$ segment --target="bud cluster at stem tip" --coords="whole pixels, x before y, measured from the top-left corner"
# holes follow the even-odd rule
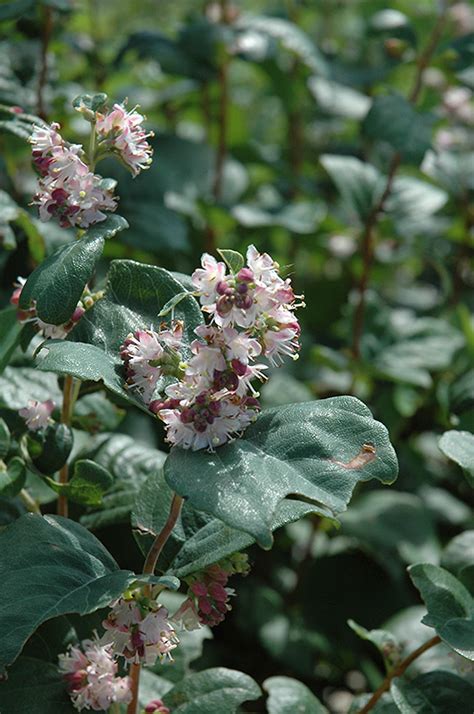
[[[252,384],[253,380],[265,381],[268,365],[254,362],[259,357],[265,358],[274,366],[279,365],[285,357],[298,358],[300,325],[293,311],[304,303],[297,301],[289,279],[280,278],[278,264],[266,253],[260,254],[253,245],[247,249],[247,265],[235,272],[227,273],[226,265],[207,254],[202,255],[202,267],[194,272],[192,278],[203,313],[210,316],[212,323],[195,328],[196,339],[191,344],[191,356],[185,363],[182,357],[183,324],[177,321],[171,327],[163,325],[157,330],[139,330],[128,336],[121,347],[120,354],[125,366],[127,384],[138,392],[151,411],[165,423],[168,441],[187,449],[214,449],[240,433],[255,420],[259,410],[258,393]],[[168,377],[168,386],[164,386],[163,377]]]

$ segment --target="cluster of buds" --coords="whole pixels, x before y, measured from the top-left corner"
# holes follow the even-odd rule
[[[19,410],[19,415],[25,420],[28,430],[33,431],[37,431],[47,427],[50,422],[51,415],[56,405],[53,400],[50,399],[43,402],[40,402],[36,400],[29,400],[27,406]]]
[[[18,309],[17,316],[20,323],[31,323],[34,327],[38,334],[46,339],[64,339],[79,321],[87,310],[91,308],[95,302],[103,297],[103,291],[92,293],[86,285],[86,287],[70,319],[65,323],[60,325],[56,325],[44,322],[37,316],[36,307],[34,304],[28,309]],[[26,282],[26,278],[18,277],[14,285],[14,289],[9,302],[14,306],[18,306],[22,290]]]
[[[228,599],[236,593],[230,588],[226,587],[229,577],[235,574],[247,575],[249,569],[248,558],[246,554],[236,553],[228,558],[186,578],[188,585],[188,597],[173,617],[173,621],[178,622],[185,630],[192,630],[204,625],[213,627],[221,623],[231,607]]]
[[[127,661],[149,665],[154,665],[158,657],[161,661],[167,657],[171,658],[171,652],[177,645],[179,641],[173,628],[170,623],[167,609],[154,601],[143,596],[139,590],[128,594],[113,603],[107,617],[102,624],[106,631],[100,641],[102,645],[110,646],[112,653],[116,656],[123,656]]]
[[[169,442],[187,449],[216,448],[240,433],[256,419],[259,410],[258,393],[251,384],[254,378],[264,382],[267,365],[254,362],[257,358],[264,357],[273,365],[281,364],[284,357],[298,358],[300,326],[293,311],[304,303],[297,302],[289,280],[279,277],[279,267],[268,254],[260,254],[253,245],[247,250],[247,265],[234,273],[227,274],[226,264],[205,253],[202,258],[202,268],[195,271],[192,277],[203,312],[211,316],[211,324],[198,327],[195,331],[197,338],[191,345],[191,357],[185,362],[180,351],[183,327],[178,321],[170,328],[163,326],[158,330],[140,330],[128,336],[121,348],[120,354],[125,366],[127,383],[139,393],[151,411],[165,423]],[[168,387],[163,381],[164,376],[168,378]]]
[[[113,703],[128,704],[132,698],[129,678],[117,676],[118,666],[112,655],[110,648],[101,644],[96,640],[83,640],[81,647],[71,645],[66,653],[59,656],[59,668],[66,682],[67,688],[74,706],[77,710],[90,709],[97,711],[106,711]]]
[[[118,156],[135,177],[151,163],[152,150],[147,140],[153,134],[144,132],[142,125],[144,117],[135,110],[127,112],[123,104],[115,104],[110,112],[88,112],[87,117],[91,123],[93,155],[87,156],[81,144],[70,144],[61,136],[59,123],[36,126],[29,140],[32,145],[33,162],[39,174],[39,189],[32,201],[38,206],[40,220],[47,221],[54,217],[62,227],[77,227],[83,229],[106,219],[107,214],[116,210],[117,200],[113,194],[115,182],[101,177],[89,168],[99,160],[110,154]]]

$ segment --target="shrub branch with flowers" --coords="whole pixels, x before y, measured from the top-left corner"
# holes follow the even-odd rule
[[[21,350],[35,366],[26,368],[33,388],[11,412],[0,411],[0,498],[13,510],[0,533],[0,633],[0,711],[9,714],[65,714],[88,710],[124,714],[226,714],[250,709],[263,696],[259,684],[246,673],[218,666],[194,673],[188,665],[203,642],[222,623],[244,590],[241,577],[255,577],[247,550],[259,546],[258,562],[273,545],[275,531],[307,517],[311,532],[294,585],[287,588],[290,610],[315,539],[343,522],[356,534],[373,516],[347,509],[359,483],[374,480],[389,486],[397,478],[398,462],[386,428],[354,394],[360,363],[374,230],[391,194],[401,160],[414,157],[396,132],[393,136],[376,116],[397,103],[414,123],[421,79],[444,26],[442,15],[425,50],[419,56],[410,99],[376,96],[364,126],[378,134],[395,148],[383,190],[365,207],[364,260],[354,314],[354,377],[347,395],[262,408],[260,389],[277,381],[278,367],[297,360],[305,337],[299,310],[316,308],[293,288],[293,266],[283,266],[250,239],[242,252],[216,247],[216,235],[205,225],[208,246],[191,276],[150,264],[146,254],[133,261],[119,237],[130,225],[120,214],[120,181],[100,174],[124,170],[135,180],[145,169],[160,172],[159,141],[157,166],[151,167],[153,135],[138,107],[129,108],[126,102],[110,105],[106,93],[80,95],[73,102],[76,118],[88,124],[88,137],[74,144],[56,121],[47,122],[16,107],[2,107],[7,128],[30,143],[37,184],[31,201],[41,223],[57,227],[62,235],[57,248],[13,284],[9,307],[0,316],[6,338],[0,349],[0,370]],[[351,630],[378,647],[387,676],[356,702],[350,712],[415,711],[428,689],[456,692],[465,704],[473,687],[452,672],[405,679],[413,662],[439,644],[464,667],[473,659],[473,601],[469,588],[472,573],[462,546],[451,557],[459,566],[458,576],[428,561],[409,566],[409,574],[427,609],[422,622],[432,629],[431,636],[407,653],[390,631],[366,629],[350,619]],[[269,714],[328,712],[306,686],[288,677],[268,677],[264,684]],[[227,58],[220,66],[220,131],[212,196],[218,200],[222,190],[226,136]],[[114,433],[117,412],[140,415],[142,427],[158,434],[164,450],[148,448],[127,434]],[[139,566],[123,569],[112,555],[115,545],[94,535],[104,524],[117,526],[113,536],[139,548]],[[230,29],[236,19],[225,2],[214,8],[224,44],[233,36],[233,52],[245,51],[245,22]],[[345,195],[348,191],[343,156],[327,155],[320,160]],[[264,29],[293,50],[303,40],[277,21]],[[263,636],[290,658],[293,632],[287,632],[284,648],[274,627]],[[443,436],[445,453],[458,455],[455,431]],[[353,184],[367,190],[375,175],[366,171]],[[298,113],[291,112],[289,129],[294,141],[299,135]],[[462,96],[446,96],[444,112],[454,111]],[[127,491],[128,473],[139,471],[139,487]],[[290,152],[295,175],[301,162],[297,145]],[[254,603],[248,603],[247,626],[252,629]],[[358,171],[359,160],[351,157],[350,169]],[[102,256],[112,257],[105,275]],[[319,102],[328,94],[313,87]],[[301,60],[319,66],[319,57]],[[272,615],[271,597],[264,604]]]
[[[14,576],[18,583],[26,576],[27,548],[46,561],[42,587],[51,587],[55,614],[93,612],[108,603],[110,608],[100,627],[59,656],[59,671],[74,708],[101,711],[124,705],[131,714],[137,713],[140,669],[172,657],[180,645],[181,632],[222,623],[236,593],[226,585],[230,576],[249,572],[247,557],[240,551],[256,540],[266,549],[272,546],[272,529],[310,512],[334,518],[345,508],[358,481],[375,477],[388,484],[396,477],[396,460],[385,430],[362,403],[350,396],[260,412],[258,384],[269,379],[269,368],[298,357],[300,328],[296,312],[305,303],[293,291],[290,279],[270,256],[249,245],[245,258],[235,251],[222,250],[219,257],[204,253],[200,266],[186,282],[162,269],[126,260],[113,260],[105,285],[91,288],[95,268],[105,242],[126,224],[111,214],[117,209],[114,183],[95,173],[97,163],[108,155],[118,158],[135,176],[151,162],[151,149],[142,126],[143,116],[116,103],[109,112],[104,95],[75,99],[75,107],[91,125],[89,150],[63,139],[58,123],[33,125],[30,141],[39,178],[34,200],[41,220],[79,229],[76,240],[55,252],[26,279],[19,277],[11,299],[28,339],[39,339],[37,367],[63,376],[63,405],[58,421],[55,400],[32,400],[18,412],[26,430],[21,438],[23,466],[36,470],[58,494],[58,516],[24,515],[14,525],[29,532],[35,541],[16,545]],[[68,462],[72,445],[71,421],[79,391],[91,382],[101,383],[124,401],[147,412],[150,418],[162,423],[172,451],[165,464],[165,480],[156,473],[148,487],[166,506],[150,519],[139,514],[148,501],[135,507],[139,537],[151,543],[141,574],[123,573],[92,535],[74,537],[82,527],[66,519],[69,503],[98,504],[111,482],[110,474],[94,460],[75,461],[72,472]],[[188,542],[207,529],[212,541],[196,543],[186,565],[177,557],[157,576],[160,558],[175,527],[194,512],[202,524]],[[11,602],[18,625],[2,651],[2,666],[10,666],[37,625],[53,616],[46,601],[25,619],[22,601]],[[162,592],[179,588],[178,572],[188,595],[173,612],[160,602]],[[68,556],[75,584],[68,593],[67,579],[45,578],[50,568],[62,568],[61,558]],[[47,555],[57,532],[68,548],[48,564]],[[166,711],[170,696],[147,703],[144,711]],[[255,697],[255,691],[250,679],[242,698]],[[86,562],[72,558],[76,546]],[[370,457],[357,460],[357,454],[368,452]],[[12,538],[8,529],[1,537]]]

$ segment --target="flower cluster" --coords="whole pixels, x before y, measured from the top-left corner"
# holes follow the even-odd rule
[[[169,619],[167,609],[155,602],[141,596],[137,593],[119,599],[114,603],[107,617],[102,623],[106,631],[100,640],[102,645],[108,645],[115,656],[122,656],[129,661],[153,665],[158,657],[162,660],[167,656],[171,659],[170,653],[177,645],[179,641]]]
[[[101,645],[98,641],[84,640],[81,646],[70,646],[67,652],[59,656],[59,668],[65,679],[69,693],[75,708],[79,711],[85,709],[99,711],[108,710],[113,703],[121,703],[128,704],[132,698],[129,678],[117,676],[118,667],[108,647]]]
[[[27,428],[31,431],[36,431],[46,427],[50,421],[50,417],[56,405],[53,400],[49,399],[49,400],[42,402],[35,400],[29,400],[27,406],[19,410],[19,415],[25,420]]]
[[[36,126],[30,139],[33,149],[33,161],[40,175],[39,190],[34,197],[33,203],[38,206],[40,219],[46,221],[53,217],[57,219],[62,227],[74,226],[84,228],[106,219],[106,211],[110,212],[116,210],[116,201],[109,187],[104,186],[101,177],[91,172],[85,162],[82,146],[66,142],[58,131],[60,127],[56,122],[48,126]]]
[[[205,448],[214,449],[240,433],[256,418],[259,408],[258,393],[251,384],[254,378],[264,382],[267,365],[254,361],[263,356],[273,365],[281,363],[284,357],[296,358],[299,348],[299,324],[293,311],[302,304],[297,302],[289,279],[283,280],[279,274],[279,267],[268,254],[260,254],[253,245],[247,250],[247,265],[228,275],[226,265],[205,253],[202,258],[202,267],[196,270],[192,277],[204,313],[211,316],[211,324],[199,326],[195,331],[197,338],[191,344],[191,357],[184,363],[180,346],[183,333],[181,322],[169,328],[163,326],[158,330],[140,330],[128,336],[121,348],[120,354],[125,366],[128,384],[137,390],[150,409],[166,424],[168,442],[193,450]],[[165,376],[174,377],[175,382],[166,386],[159,380]]]
[[[173,617],[173,621],[178,622],[185,630],[193,630],[203,625],[214,627],[224,620],[226,614],[231,608],[228,599],[236,593],[230,588],[226,587],[229,577],[237,573],[246,575],[249,570],[247,554],[236,553],[230,557],[203,570],[187,578],[189,589],[187,598]]]
[[[130,170],[133,176],[137,176],[141,170],[148,168],[152,160],[152,149],[147,140],[148,138],[153,137],[153,132],[146,133],[142,126],[144,117],[134,109],[127,112],[123,104],[114,104],[113,108],[109,113],[97,115],[95,127],[99,140],[99,145],[102,150],[106,150],[116,153]]]
[[[36,308],[34,304],[28,309],[18,309],[17,316],[20,323],[31,323],[39,335],[47,339],[64,339],[78,322],[84,314],[86,310],[93,306],[94,303],[103,296],[103,290],[92,294],[87,285],[71,317],[68,322],[60,325],[55,325],[50,323],[46,323],[37,316]],[[18,306],[21,294],[24,286],[26,282],[26,278],[18,277],[14,285],[14,289],[9,302],[14,306]]]
[[[40,220],[47,221],[54,217],[62,227],[77,227],[83,229],[106,219],[108,212],[116,211],[117,201],[113,194],[115,182],[103,178],[90,168],[99,160],[110,154],[116,154],[135,177],[143,169],[148,168],[151,161],[152,148],[146,140],[154,134],[145,132],[141,124],[145,118],[134,109],[128,112],[122,104],[115,104],[110,112],[88,112],[92,132],[91,155],[87,156],[81,144],[70,144],[61,136],[59,123],[36,125],[29,140],[32,145],[33,162],[40,176],[39,189],[32,201],[38,206]]]

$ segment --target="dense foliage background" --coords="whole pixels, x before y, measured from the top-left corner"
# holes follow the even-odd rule
[[[400,478],[390,489],[378,483],[361,484],[339,527],[314,515],[278,530],[272,552],[251,547],[252,575],[231,581],[237,593],[227,620],[196,647],[194,670],[220,664],[248,673],[260,683],[269,676],[285,674],[306,683],[334,714],[347,712],[355,694],[377,688],[383,677],[383,658],[348,619],[368,629],[386,627],[400,636],[408,653],[429,637],[419,596],[406,573],[406,566],[423,560],[456,570],[456,553],[463,549],[463,563],[474,562],[472,521],[474,462],[474,437],[464,436],[462,458],[456,448],[457,435],[440,438],[445,432],[474,432],[473,226],[474,156],[473,50],[474,8],[465,2],[442,9],[433,1],[383,3],[363,0],[200,2],[17,0],[0,6],[0,102],[61,123],[65,136],[75,141],[88,127],[72,109],[70,100],[83,92],[104,91],[113,99],[140,105],[155,133],[153,165],[135,180],[112,162],[100,172],[118,179],[119,210],[131,226],[106,244],[95,282],[99,284],[111,259],[127,257],[189,275],[204,250],[215,253],[217,247],[244,251],[249,242],[272,254],[290,273],[298,293],[305,293],[306,310],[300,310],[303,349],[299,360],[279,371],[262,391],[264,407],[348,393],[359,396],[388,428],[400,462]],[[127,525],[135,496],[165,450],[162,430],[138,410],[124,411],[119,400],[84,390],[77,404],[75,454],[92,455],[112,472],[116,481],[99,509],[74,506],[74,514],[107,546],[122,567],[140,572],[143,557]],[[20,124],[5,110],[0,119],[0,299],[7,306],[16,275],[27,275],[44,257],[70,238],[67,230],[39,222],[28,204],[35,189],[29,151]],[[58,390],[56,377],[32,370],[32,351],[11,353],[7,335],[0,350],[3,373],[0,377],[0,414],[11,424],[28,398],[46,399]],[[454,659],[442,645],[416,661],[417,672],[438,666],[458,672]],[[47,513],[56,494],[30,473],[29,488]],[[18,499],[0,499],[0,525],[11,523],[25,508]],[[251,703],[246,710],[263,712],[263,704]]]

